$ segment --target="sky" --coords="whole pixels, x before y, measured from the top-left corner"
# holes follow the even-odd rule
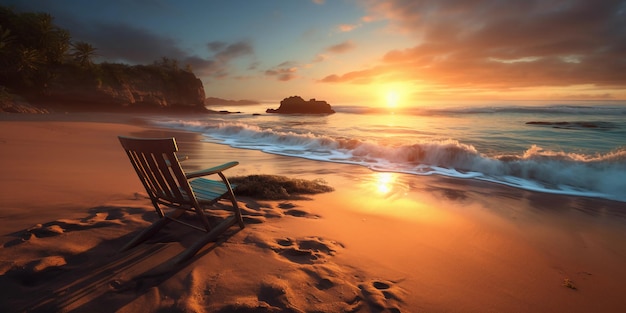
[[[190,65],[193,71],[203,82],[206,96],[237,100],[277,101],[292,95],[325,100],[332,104],[415,106],[433,102],[543,100],[626,100],[626,0],[244,0],[54,0],[0,0],[0,4],[11,7],[16,11],[43,12],[51,14],[56,25],[69,31],[73,41],[88,42],[97,49],[96,62],[118,62],[130,64],[150,64],[165,57],[178,60],[182,66]]]

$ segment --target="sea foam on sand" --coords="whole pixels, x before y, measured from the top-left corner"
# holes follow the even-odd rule
[[[199,135],[131,125],[132,117],[124,115],[73,115],[36,117],[36,121],[11,121],[0,115],[0,208],[0,288],[0,310],[4,312],[29,311],[126,312],[147,311],[232,312],[442,312],[555,312],[623,311],[626,274],[626,221],[622,202],[540,194],[491,184],[457,179],[376,173],[357,166],[315,162],[200,142]],[[182,154],[190,156],[182,165],[189,171],[237,159],[242,164],[228,171],[226,175],[275,174],[308,179],[325,179],[336,191],[313,196],[311,200],[284,200],[270,201],[239,197],[247,228],[232,229],[186,264],[172,265],[171,260],[193,242],[196,232],[171,225],[145,244],[122,254],[117,250],[135,234],[157,218],[117,139],[117,135],[161,137],[176,136]]]

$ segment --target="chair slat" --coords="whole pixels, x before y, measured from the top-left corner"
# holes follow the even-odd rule
[[[138,151],[136,154],[136,159],[137,165],[141,170],[143,174],[143,178],[149,186],[153,194],[160,195],[161,193],[153,175],[150,170],[150,168],[147,162],[145,153]]]
[[[185,201],[185,199],[180,191],[180,183],[175,180],[172,175],[170,167],[172,164],[168,165],[168,161],[164,158],[168,156],[166,154],[155,154],[154,157],[156,163],[156,167],[159,173],[161,178],[160,182],[162,185],[162,189],[166,191],[166,195],[173,201]]]
[[[149,170],[149,176],[153,182],[158,192],[159,197],[174,199],[174,196],[165,178],[167,174],[162,172],[158,164],[159,156],[152,153],[146,153],[145,156],[145,161],[147,166]]]
[[[214,202],[225,196],[228,191],[227,187],[223,182],[219,181],[201,178],[193,180],[190,183],[191,186],[198,199],[203,201]],[[234,189],[233,185],[230,186]]]
[[[188,181],[185,176],[178,160],[178,157],[172,152],[170,153],[164,154],[166,166],[168,162],[170,164],[168,170],[170,173],[170,178],[178,182],[174,191],[178,199],[182,199],[179,201],[185,201],[189,202],[193,197],[193,193],[190,186]]]

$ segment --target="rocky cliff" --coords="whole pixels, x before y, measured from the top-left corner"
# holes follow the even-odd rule
[[[192,73],[184,70],[163,68],[158,66],[130,66],[119,64],[103,64],[96,68],[84,69],[68,66],[61,66],[54,71],[54,75],[46,87],[43,94],[31,100],[38,104],[43,104],[52,108],[59,107],[66,109],[91,110],[166,110],[205,111],[204,104],[205,94],[202,82]]]
[[[50,113],[47,109],[39,107],[32,105],[22,97],[9,93],[0,85],[0,113],[34,113],[38,114],[45,113]]]

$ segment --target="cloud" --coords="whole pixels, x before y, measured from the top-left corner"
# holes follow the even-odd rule
[[[330,82],[350,82],[357,83],[369,80],[396,79],[401,80],[426,81],[438,84],[498,88],[540,86],[561,86],[581,84],[590,84],[606,86],[626,86],[626,1],[611,0],[601,1],[569,0],[509,0],[437,1],[392,0],[383,2],[370,2],[370,16],[387,18],[395,28],[411,36],[418,43],[412,48],[388,51],[378,63],[367,69],[358,69],[341,74],[328,75],[321,81]]]
[[[227,43],[222,41],[212,41],[207,44],[208,49],[213,52],[218,52],[224,49],[227,45]]]
[[[342,53],[344,53],[355,48],[357,46],[351,41],[349,40],[326,48],[325,51],[326,51],[337,54]]]
[[[375,21],[375,18],[373,16],[367,15],[368,16],[364,16],[361,18],[361,22],[362,21],[366,23],[369,23]]]
[[[317,63],[325,61],[328,57],[328,56],[324,54],[318,53],[318,55],[317,53],[312,61],[312,63]]]
[[[564,94],[552,95],[552,98],[558,99],[577,100],[599,100],[597,99],[606,100],[612,100],[616,98],[611,94],[609,93],[596,93],[594,94]]]
[[[176,39],[171,38],[156,34],[146,29],[141,28],[121,23],[97,23],[90,25],[84,25],[72,28],[72,34],[73,38],[88,42],[93,45],[97,49],[99,56],[105,59],[135,64],[141,64],[150,63],[165,56],[170,58],[181,59],[189,57],[182,49],[178,48],[178,43]]]
[[[149,64],[164,57],[177,60],[181,66],[190,65],[196,75],[217,78],[229,76],[230,72],[230,62],[237,58],[255,54],[253,46],[247,41],[230,42],[215,41],[207,43],[208,51],[214,54],[208,57],[202,57],[192,54],[181,48],[179,40],[158,34],[146,29],[122,23],[100,23],[82,24],[76,20],[65,20],[71,24],[73,39],[89,42],[96,48],[100,59],[110,62],[119,62],[131,64]]]
[[[297,75],[298,67],[291,62],[287,61],[282,63],[275,67],[265,71],[265,75],[275,77],[280,81],[287,81],[292,80],[298,77]]]
[[[242,56],[251,55],[253,54],[254,50],[251,44],[245,41],[241,41],[229,44],[224,42],[218,41],[214,41],[207,44],[209,50],[215,53],[214,57],[218,60],[223,62],[227,62],[232,59]]]
[[[370,69],[350,72],[341,75],[333,74],[329,75],[319,81],[329,83],[348,82],[358,84],[365,84],[373,82],[373,78],[374,78],[380,75],[380,71],[375,68]]]
[[[320,5],[324,4],[325,2],[325,0],[312,0],[313,2],[314,3]]]
[[[355,24],[341,24],[337,27],[340,32],[349,32],[359,27],[361,25]]]
[[[250,63],[248,67],[248,70],[254,70],[258,69],[259,65],[260,67],[260,63],[259,61],[255,61],[251,63]]]

